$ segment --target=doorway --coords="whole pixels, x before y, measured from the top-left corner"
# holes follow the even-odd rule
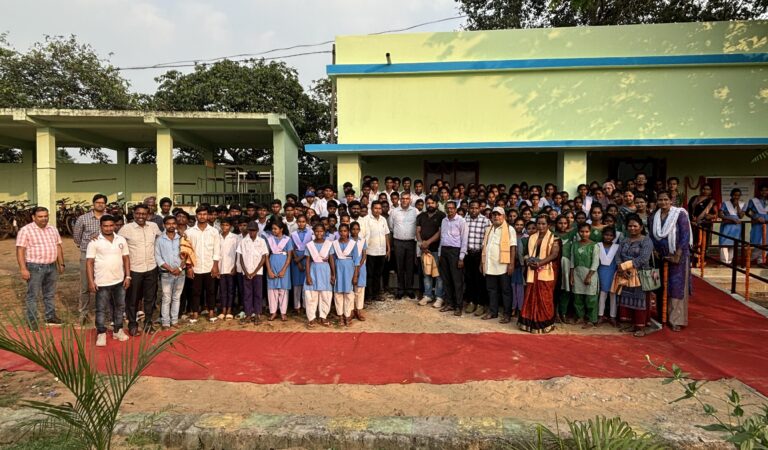
[[[666,159],[654,158],[612,158],[610,161],[610,174],[614,176],[619,180],[625,182],[636,177],[637,173],[643,172],[647,175],[648,181],[648,186],[652,189],[656,180],[663,180],[666,186]]]
[[[441,161],[424,161],[424,181],[425,187],[431,186],[436,180],[440,179],[454,186],[461,183],[467,186],[471,184],[477,184],[479,179],[479,161],[456,161],[458,160],[448,161],[443,160]]]

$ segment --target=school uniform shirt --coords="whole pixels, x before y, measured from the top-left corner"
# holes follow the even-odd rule
[[[186,236],[195,252],[197,263],[193,268],[194,274],[204,274],[212,271],[214,261],[220,261],[221,237],[218,231],[211,226],[206,226],[205,229],[200,229],[199,224],[187,229]]]
[[[386,249],[387,235],[391,232],[386,218],[381,216],[377,219],[372,215],[367,215],[362,222],[365,222],[364,232],[363,236],[366,241],[368,246],[368,250],[367,254],[370,256],[382,256],[386,255]],[[361,233],[363,233],[363,228],[361,225]]]
[[[220,261],[219,266],[221,274],[231,274],[234,268],[236,270],[237,252],[237,248],[240,242],[237,236],[230,232],[227,236],[220,239]]]
[[[264,255],[268,255],[268,248],[265,240],[258,236],[254,239],[251,239],[250,235],[246,235],[241,240],[236,251],[238,255],[242,255],[244,265],[243,270],[243,274],[252,274]],[[263,275],[264,267],[263,265],[255,275]]]
[[[157,237],[162,233],[154,222],[147,221],[143,227],[134,222],[129,223],[122,227],[117,234],[124,238],[127,242],[129,252],[130,264],[130,268],[132,272],[142,273],[150,271],[157,267],[155,256],[155,242]]]
[[[123,261],[123,256],[130,256],[129,251],[128,244],[125,238],[117,234],[113,234],[113,238],[111,242],[101,234],[96,240],[89,242],[86,252],[86,259],[94,259],[94,282],[99,287],[111,286],[123,282],[125,275]]]

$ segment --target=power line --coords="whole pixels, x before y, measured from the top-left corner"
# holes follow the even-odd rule
[[[335,41],[332,40],[311,44],[301,44],[285,47],[276,48],[255,53],[245,53],[204,59],[182,60],[142,66],[120,67],[115,69],[121,71],[155,69],[164,69],[190,67],[203,64],[229,59],[239,62],[246,61],[253,58],[277,52],[297,49],[300,48],[308,48],[331,44]],[[428,25],[466,18],[466,15],[459,15],[421,23],[404,28],[388,30],[371,33],[368,35],[378,35],[406,31],[421,27]],[[290,58],[309,55],[328,53],[333,53],[329,50],[323,50],[260,58],[266,60],[273,60]]]

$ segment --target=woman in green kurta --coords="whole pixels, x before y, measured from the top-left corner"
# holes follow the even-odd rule
[[[603,220],[604,212],[602,208],[599,204],[593,204],[590,210],[591,228],[589,239],[594,243],[602,242],[602,230],[605,226]]]
[[[556,227],[554,234],[561,240],[561,262],[560,273],[559,294],[557,302],[556,320],[560,323],[565,323],[569,305],[571,298],[570,271],[571,266],[570,263],[572,245],[576,235],[576,228],[569,228],[569,223],[567,217],[561,215],[556,220]]]
[[[574,305],[576,312],[576,324],[584,322],[584,328],[594,327],[598,320],[598,297],[599,281],[596,272],[599,265],[599,250],[596,243],[590,239],[591,231],[589,224],[581,224],[578,230],[580,240],[574,243],[571,250],[571,287],[574,298]]]

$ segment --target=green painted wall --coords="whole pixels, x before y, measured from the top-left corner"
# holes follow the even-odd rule
[[[57,198],[69,197],[73,200],[90,200],[94,193],[103,193],[114,201],[118,192],[123,192],[126,200],[137,201],[156,193],[156,165],[83,164],[57,164]],[[35,178],[34,169],[31,163],[0,164],[0,200],[35,199]],[[191,193],[220,192],[224,190],[223,182],[208,180],[206,185],[206,178],[223,178],[225,169],[219,167],[215,169],[192,165],[174,165],[174,185],[176,193]],[[262,166],[242,166],[245,170],[268,171],[272,167]],[[268,191],[268,185],[264,184],[264,191]]]
[[[405,143],[519,141],[590,139],[706,138],[765,137],[768,112],[768,64],[722,66],[644,67],[419,74],[359,75],[338,77],[339,143]],[[338,37],[337,41],[337,63],[383,63],[385,53],[390,52],[393,63],[562,57],[696,54],[703,53],[768,52],[768,21],[708,23],[446,33],[423,33],[398,35]]]

